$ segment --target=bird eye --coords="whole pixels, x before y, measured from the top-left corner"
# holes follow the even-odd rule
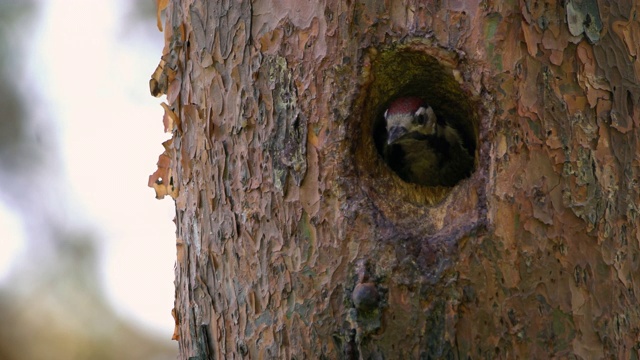
[[[414,117],[414,121],[418,124],[420,125],[424,125],[426,123],[427,117],[427,109],[424,108],[426,107],[420,107],[415,113]]]

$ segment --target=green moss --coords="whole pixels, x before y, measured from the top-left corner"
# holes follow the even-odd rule
[[[502,22],[502,15],[498,13],[492,13],[487,15],[484,30],[485,47],[487,50],[488,58],[492,59],[492,63],[497,71],[501,72],[503,67],[502,64],[502,57],[499,52],[494,51],[496,50],[495,34],[497,33],[499,24]]]

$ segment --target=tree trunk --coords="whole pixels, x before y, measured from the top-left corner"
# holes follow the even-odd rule
[[[167,94],[165,125],[173,135],[150,182],[160,198],[169,193],[176,201],[177,247],[175,319],[181,358],[337,358],[354,359],[461,358],[637,358],[640,341],[640,312],[637,304],[640,237],[634,224],[638,213],[638,96],[640,26],[635,5],[591,0],[495,2],[437,1],[193,1],[166,3],[166,44],[162,62],[151,80],[152,94]],[[459,131],[474,160],[470,176],[460,178],[450,187],[416,185],[402,181],[384,161],[384,109],[398,96],[420,96]]]

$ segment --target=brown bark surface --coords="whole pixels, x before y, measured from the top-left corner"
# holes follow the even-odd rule
[[[167,94],[165,125],[173,134],[150,182],[161,197],[169,193],[177,202],[176,333],[182,358],[461,358],[637,358],[640,341],[639,282],[638,185],[638,95],[640,27],[637,5],[592,0],[546,1],[298,1],[164,1],[166,45],[162,61],[151,82],[153,94]],[[405,183],[381,160],[378,136],[382,111],[393,97],[410,94],[427,97],[437,113],[447,115],[471,144],[476,159],[473,175],[450,188],[424,187]]]

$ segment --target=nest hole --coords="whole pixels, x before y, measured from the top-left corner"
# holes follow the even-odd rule
[[[370,164],[374,167],[379,166],[372,175],[376,177],[385,177],[385,170],[392,173],[404,183],[411,183],[423,188],[432,189],[428,192],[443,194],[463,180],[469,177],[475,170],[477,162],[478,120],[475,103],[456,78],[454,68],[448,64],[444,65],[435,57],[424,52],[410,49],[396,49],[377,53],[371,61],[371,81],[363,110],[363,135],[370,138],[364,140],[365,157],[376,160],[380,165]],[[418,97],[431,106],[438,119],[446,119],[446,123],[456,130],[459,135],[461,145],[465,151],[465,156],[454,155],[447,158],[446,163],[438,165],[437,170],[418,180],[409,177],[400,170],[401,157],[407,155],[387,144],[387,131],[384,115],[392,101],[402,97]]]

